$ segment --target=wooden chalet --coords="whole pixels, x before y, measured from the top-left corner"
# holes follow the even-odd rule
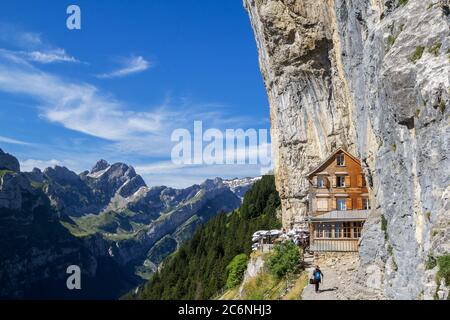
[[[310,186],[308,206],[308,217],[310,233],[310,250],[314,252],[322,252],[326,251],[337,252],[348,252],[357,251],[363,225],[367,218],[370,210],[370,201],[365,177],[359,159],[341,148],[333,153],[307,176]]]

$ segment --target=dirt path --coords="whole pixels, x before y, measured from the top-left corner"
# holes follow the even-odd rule
[[[324,275],[323,283],[321,284],[319,293],[315,292],[314,285],[308,285],[304,290],[302,296],[302,300],[346,300],[352,298],[348,296],[347,287],[351,284],[358,261],[357,255],[346,254],[338,255],[340,254],[333,255],[319,256],[305,255],[305,262],[307,265],[307,270],[311,277],[315,265],[319,265]]]

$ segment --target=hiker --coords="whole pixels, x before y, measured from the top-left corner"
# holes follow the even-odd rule
[[[313,277],[315,286],[315,292],[318,293],[319,293],[319,285],[322,281],[322,279],[324,276],[319,266],[316,266],[316,268],[313,273]]]

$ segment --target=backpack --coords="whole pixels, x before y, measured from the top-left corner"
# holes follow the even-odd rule
[[[320,271],[315,271],[314,274],[314,280],[319,281],[321,280],[321,275]]]

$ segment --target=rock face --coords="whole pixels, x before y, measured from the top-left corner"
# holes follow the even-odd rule
[[[332,9],[325,5],[323,1],[256,1],[245,1],[255,31],[260,57],[260,64],[269,97],[272,132],[273,155],[276,169],[276,184],[282,200],[284,226],[288,227],[293,223],[299,223],[306,213],[306,200],[308,185],[305,176],[308,171],[335,148],[345,146],[352,152],[356,151],[354,140],[355,135],[350,112],[351,100],[344,73],[335,53],[339,49],[333,40],[337,35],[330,22]]]
[[[255,33],[260,57],[260,66],[269,96],[276,179],[283,206],[283,224],[287,227],[302,221],[306,211],[305,200],[308,188],[305,174],[321,160],[338,147],[342,146],[362,160],[370,189],[373,210],[361,240],[359,278],[366,287],[379,291],[389,299],[407,299],[432,298],[438,284],[433,283],[436,270],[425,270],[425,263],[429,256],[440,256],[450,252],[449,238],[450,150],[449,100],[450,76],[450,5],[448,0],[384,0],[361,1],[339,0],[320,1],[310,0],[245,0],[244,4],[248,10]]]
[[[20,170],[20,166],[18,160],[13,156],[2,151],[4,150],[0,149],[0,170],[7,170],[15,172],[19,172]]]
[[[7,209],[18,210],[22,208],[22,199],[25,194],[31,194],[32,190],[28,180],[24,175],[20,173],[20,166],[18,160],[13,156],[3,152],[0,148],[0,209]]]

